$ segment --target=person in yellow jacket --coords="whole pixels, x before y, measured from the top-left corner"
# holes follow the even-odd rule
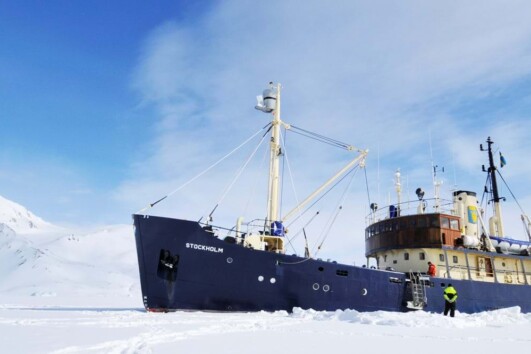
[[[448,312],[450,312],[450,316],[452,317],[456,316],[455,315],[456,304],[457,296],[458,298],[456,289],[451,285],[453,284],[448,284],[444,291],[445,307],[444,312],[444,316],[447,316]]]

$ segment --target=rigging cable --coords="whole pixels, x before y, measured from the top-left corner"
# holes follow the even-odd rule
[[[480,205],[484,205],[483,204],[485,197],[485,195],[488,194],[490,195],[491,192],[487,190],[489,189],[487,187],[490,183],[490,174],[487,174],[487,176],[484,189],[481,200]],[[485,202],[488,204],[488,201]],[[486,210],[486,205],[485,208]]]
[[[226,188],[219,199],[214,208],[209,215],[209,219],[210,221],[212,215],[216,209],[222,202],[230,191],[249,163],[252,159],[262,144],[266,136],[267,132],[262,136],[262,137],[258,144],[252,152],[245,162],[238,170],[235,176],[231,182]]]
[[[300,203],[296,190],[290,163],[289,162],[286,146],[285,138],[281,133],[280,135],[280,139],[284,147],[284,157],[283,162],[285,162],[287,166],[288,172],[290,179],[291,184],[295,198],[297,205],[300,205]],[[293,248],[294,252],[296,252],[295,248],[291,242],[292,238],[286,238],[291,247]],[[301,216],[300,210],[298,210],[299,212],[299,216]],[[305,247],[308,247],[308,244],[306,243]],[[283,170],[283,175],[284,173],[284,168]]]
[[[136,212],[136,214],[141,213],[148,209],[153,207],[160,202],[164,200],[194,181],[209,171],[230,156],[250,141],[261,132],[265,129],[269,127],[270,130],[271,126],[271,123],[269,123],[259,130],[250,137],[219,160],[212,165],[207,168],[191,179],[186,182],[182,185],[169,193],[165,196],[154,202],[149,204],[142,209]]]
[[[521,218],[522,216],[522,221],[524,224],[524,231],[526,232],[527,236],[529,239],[530,242],[531,240],[531,232],[529,231],[529,227],[526,223],[525,218],[527,218],[529,224],[529,219],[527,215],[522,207],[516,198],[513,192],[501,174],[499,170],[498,172],[497,170],[498,174],[509,191],[509,192],[520,209],[522,213]]]
[[[294,241],[297,236],[301,234],[303,229],[308,227],[308,226],[320,213],[318,210],[309,220],[307,223],[302,226],[302,228],[297,231],[288,241]]]
[[[368,204],[370,207],[371,203],[370,192],[369,187],[367,175],[367,170],[368,169],[364,168],[364,172],[365,176],[366,186],[368,200]]]
[[[320,134],[309,131],[293,125],[291,125],[291,131],[298,134],[326,143],[330,145],[342,148],[348,150],[353,150],[355,149],[352,145],[342,142],[338,140],[327,137]]]
[[[307,223],[303,225],[301,229],[290,238],[286,236],[285,237],[288,242],[291,246],[294,252],[297,253],[296,249],[295,248],[292,243],[292,241],[294,241],[296,237],[302,233],[304,233],[305,243],[305,249],[309,249],[308,241],[306,236],[305,229],[316,217],[321,212],[317,211],[310,219]]]
[[[522,207],[518,201],[510,188],[501,174],[497,169],[498,174],[501,178],[505,185],[509,191],[511,195],[520,209],[520,211],[523,213],[521,214],[525,214],[525,213]]]
[[[258,187],[258,183],[252,183],[250,190],[251,191],[247,194],[248,196],[247,200],[243,209],[243,213],[241,215],[245,216],[248,212],[251,201],[254,201],[254,197],[256,193]],[[268,149],[264,149],[264,151],[261,162],[260,161],[260,166],[258,169],[259,171],[263,170],[263,167],[265,164],[266,159],[269,148]]]
[[[336,212],[329,223],[327,227],[326,232],[324,232],[324,236],[322,240],[314,254],[317,255],[317,254],[321,249],[324,243],[330,234],[331,229],[340,213],[341,212],[343,207],[342,204],[343,204],[346,197],[347,192],[349,191],[352,184],[352,182],[358,170],[359,169],[355,168],[350,172],[354,172],[351,176],[349,181],[338,203],[338,207]]]
[[[280,131],[280,155],[283,156],[282,161],[282,165],[281,172],[282,170],[281,182],[281,186],[285,185],[284,184],[284,180],[285,168],[286,160],[285,156],[286,152],[286,138],[283,138],[282,131],[281,129]],[[282,215],[282,208],[284,196],[284,187],[279,190],[281,191],[280,196],[279,214]],[[284,150],[282,150],[282,147],[284,147]]]
[[[356,166],[349,171],[349,172],[345,173],[343,177],[342,177],[327,190],[318,198],[315,201],[315,202],[308,206],[305,210],[300,213],[300,215],[294,218],[289,225],[287,225],[288,228],[302,216],[307,212],[314,206],[322,199],[332,190],[340,183],[351,173],[355,170]]]

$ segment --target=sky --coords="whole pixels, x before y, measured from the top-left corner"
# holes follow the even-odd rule
[[[46,220],[56,224],[85,226],[131,222],[130,215],[178,188],[267,124],[268,116],[255,110],[256,98],[271,80],[282,84],[282,120],[370,151],[366,173],[372,200],[382,205],[393,199],[393,173],[400,167],[404,187],[403,199],[415,199],[413,191],[420,186],[432,196],[432,165],[446,168],[437,175],[443,180],[443,197],[453,188],[482,192],[486,176],[480,171],[487,158],[478,148],[490,135],[509,163],[501,171],[525,211],[531,210],[530,166],[528,162],[531,97],[531,4],[526,1],[368,2],[362,1],[308,2],[284,1],[257,2],[133,1],[93,2],[51,1],[1,1],[0,12],[0,194],[23,205]],[[252,144],[236,158],[190,184],[153,208],[150,213],[196,220],[210,212],[242,162],[253,148]],[[295,187],[292,199],[301,199],[354,156],[302,141],[292,135],[286,137]],[[341,241],[329,243],[331,252],[347,259],[355,246],[362,254],[364,218],[368,211],[365,177],[358,174],[347,198],[351,208],[339,218],[351,225],[336,228]],[[215,221],[233,224],[238,216],[231,205],[264,216],[266,203],[257,161],[249,181],[217,209]],[[509,232],[523,236],[516,205],[504,202]],[[502,195],[511,199],[508,190],[502,187]]]

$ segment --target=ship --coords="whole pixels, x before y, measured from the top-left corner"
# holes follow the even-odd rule
[[[359,230],[360,236],[365,238],[365,256],[368,263],[358,266],[317,258],[305,246],[304,255],[288,254],[287,247],[290,237],[286,223],[346,176],[354,170],[364,168],[368,151],[316,134],[311,137],[340,145],[356,154],[355,158],[290,211],[282,215],[279,205],[282,150],[281,129],[289,130],[296,128],[280,119],[281,85],[271,83],[258,99],[257,109],[271,116],[271,122],[264,129],[269,139],[269,169],[265,218],[244,222],[243,218],[237,216],[235,225],[222,226],[214,225],[209,217],[191,220],[149,215],[147,210],[168,197],[163,197],[133,215],[133,219],[143,304],[147,311],[162,312],[181,310],[220,311],[291,311],[295,308],[329,311],[351,309],[358,311],[415,311],[442,312],[444,305],[443,291],[450,284],[458,291],[457,310],[465,314],[517,306],[524,312],[531,312],[531,243],[506,237],[502,223],[501,202],[496,177],[499,172],[494,162],[491,139],[486,139],[489,164],[484,170],[488,176],[489,203],[494,206],[494,213],[488,220],[473,191],[455,190],[449,203],[438,196],[438,183],[434,182],[436,189],[435,198],[426,199],[421,188],[417,189],[418,202],[400,201],[401,190],[400,173],[396,173],[397,202],[383,207],[371,202],[364,230]],[[523,212],[522,218],[531,242],[529,218]],[[428,261],[436,266],[435,274],[427,274]]]

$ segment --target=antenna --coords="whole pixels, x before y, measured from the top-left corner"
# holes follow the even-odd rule
[[[429,135],[430,153],[432,169],[432,177],[434,188],[434,196],[435,204],[434,206],[435,212],[439,212],[440,204],[440,187],[443,183],[442,180],[437,180],[436,176],[437,174],[438,169],[438,165],[434,165],[433,155],[432,142],[431,136],[431,132],[430,130]],[[444,167],[443,167],[438,171],[444,172]]]
[[[377,158],[377,197],[377,201],[380,202],[381,202],[380,183],[380,146],[378,143]]]
[[[395,171],[395,188],[397,195],[397,216],[400,216],[401,200],[401,194],[402,190],[401,181],[401,176],[400,169],[397,169],[396,173]]]

